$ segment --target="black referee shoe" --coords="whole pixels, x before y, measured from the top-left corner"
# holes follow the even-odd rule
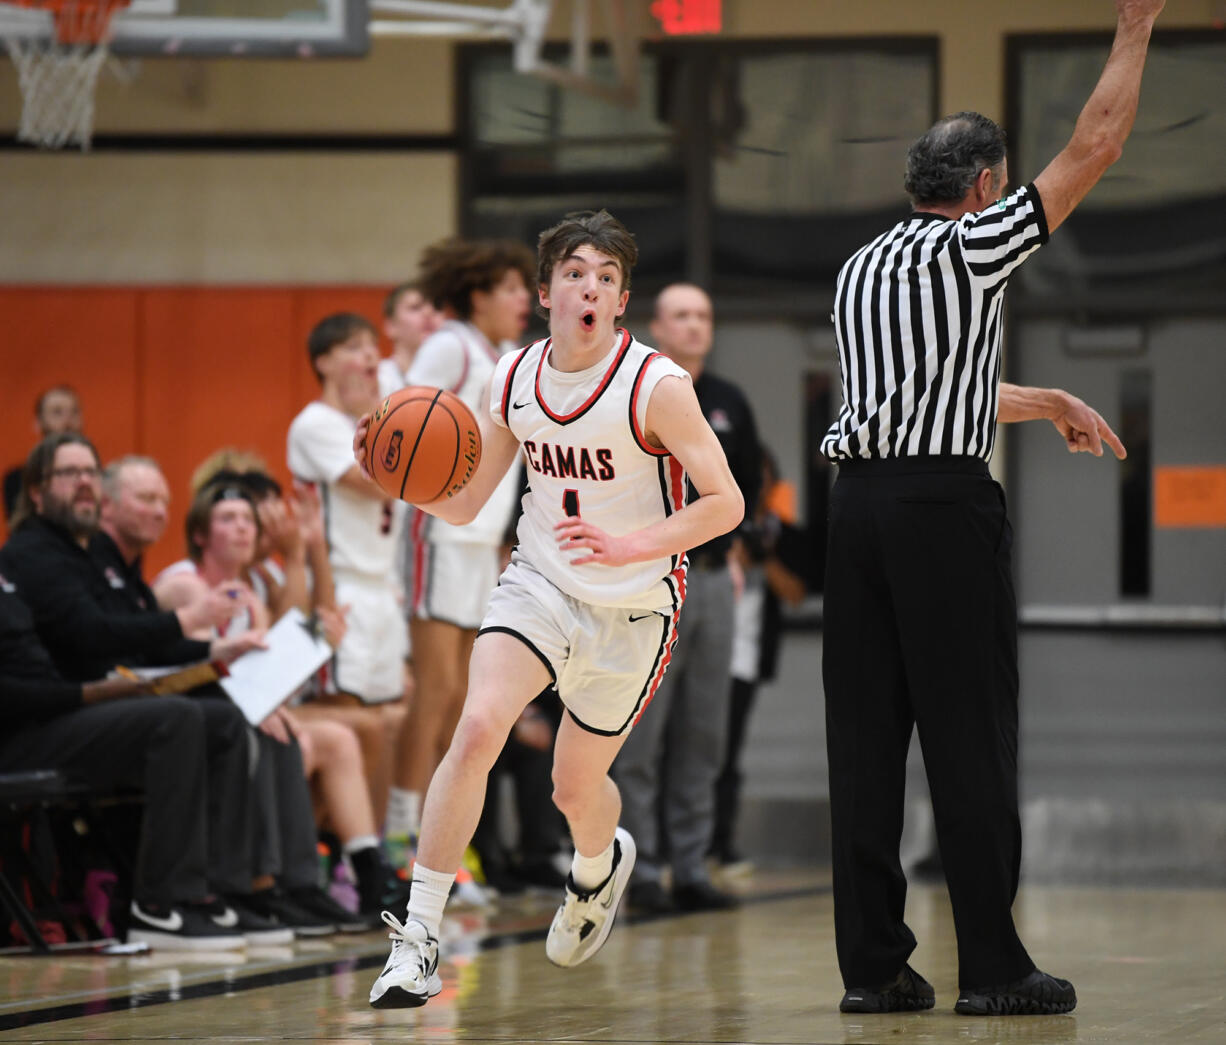
[[[907,964],[891,983],[871,988],[848,988],[838,1006],[841,1013],[876,1013],[918,1011],[934,1008],[935,993],[931,985]]]
[[[1045,1015],[1072,1012],[1076,1004],[1075,990],[1069,981],[1057,978],[1036,969],[1026,977],[1010,984],[978,990],[962,990],[955,1005],[955,1012],[964,1015]]]

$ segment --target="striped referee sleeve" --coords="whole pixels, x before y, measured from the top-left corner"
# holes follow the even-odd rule
[[[1030,184],[1021,188],[979,213],[965,216],[959,223],[963,254],[972,277],[993,284],[1003,282],[1024,259],[1048,241],[1048,228],[1040,197],[1034,186]]]

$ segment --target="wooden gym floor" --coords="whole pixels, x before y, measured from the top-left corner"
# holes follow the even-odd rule
[[[921,941],[912,963],[934,983],[938,997],[934,1012],[901,1016],[840,1016],[829,887],[824,872],[758,873],[742,885],[745,903],[735,912],[621,920],[599,957],[574,971],[555,970],[544,957],[542,941],[556,898],[541,896],[506,900],[490,914],[455,913],[445,922],[444,993],[420,1010],[375,1012],[366,1005],[369,987],[386,957],[385,938],[378,932],[207,958],[160,953],[128,958],[69,955],[0,958],[0,1040],[7,1042],[301,1042],[564,1043],[705,1045],[709,1043],[1034,1043],[1226,1043],[1226,891],[1025,888],[1014,908],[1023,938],[1042,967],[1073,980],[1080,996],[1077,1011],[1068,1016],[971,1019],[955,1016],[955,950],[948,902],[943,886],[912,886],[907,919]]]

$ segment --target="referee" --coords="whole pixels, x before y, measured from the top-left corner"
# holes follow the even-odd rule
[[[1003,292],[1008,277],[1065,219],[1119,155],[1134,121],[1149,36],[1164,0],[1116,0],[1118,19],[1113,50],[1068,144],[1033,183],[1008,193],[1004,134],[990,119],[967,111],[941,120],[910,147],[904,184],[914,204],[912,215],[853,254],[838,275],[834,316],[845,406],[822,442],[823,453],[839,467],[830,507],[823,660],[830,776],[836,940],[847,1013],[916,1010],[934,1006],[933,988],[906,963],[917,943],[903,919],[906,883],[899,860],[907,750],[914,725],[922,747],[957,933],[960,993],[954,1010],[965,1015],[1067,1013],[1077,1004],[1072,984],[1038,971],[1016,934],[1011,914],[1021,861],[1017,788],[1017,698],[1016,615],[1010,565],[1011,534],[1002,490],[987,472],[997,422],[1049,418],[1073,449],[1102,454],[1102,439],[1121,457],[1124,449],[1099,415],[1068,393],[1000,385]]]

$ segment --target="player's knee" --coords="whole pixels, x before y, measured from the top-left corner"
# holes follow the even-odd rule
[[[452,737],[449,753],[468,765],[485,765],[491,769],[506,740],[506,736],[485,719],[475,715],[465,715],[460,720]]]
[[[553,802],[560,812],[569,820],[575,815],[582,813],[590,800],[590,791],[582,787],[574,780],[555,771],[553,778]]]

